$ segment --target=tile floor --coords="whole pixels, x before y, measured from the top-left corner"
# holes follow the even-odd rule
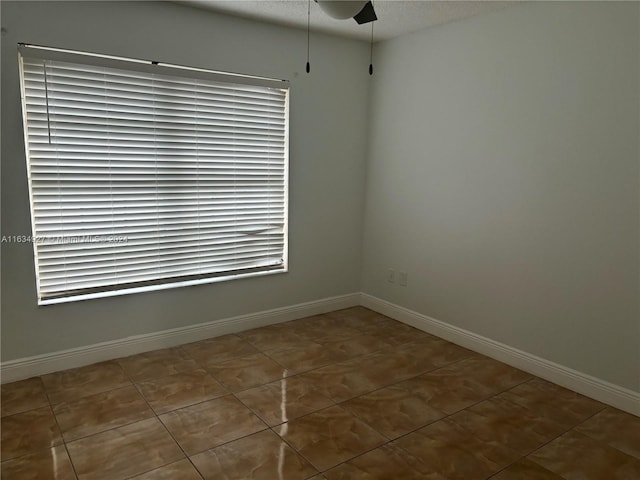
[[[1,386],[1,479],[115,479],[328,480],[358,479],[497,480],[529,479],[534,480],[640,480],[640,419],[359,307],[47,375]]]

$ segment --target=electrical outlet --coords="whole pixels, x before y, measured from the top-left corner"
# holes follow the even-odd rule
[[[395,283],[395,270],[391,269],[388,269],[387,276],[387,281],[390,283]]]
[[[407,272],[399,272],[399,284],[406,287],[407,285],[408,276]]]

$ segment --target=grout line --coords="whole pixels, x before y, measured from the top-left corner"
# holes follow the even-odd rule
[[[276,431],[274,429],[282,426],[290,422],[284,422],[274,427],[269,427],[270,430],[284,443],[294,452],[306,461],[317,472],[309,477],[307,478],[311,478],[314,476],[322,473],[322,470],[318,469],[311,461],[309,458],[308,458],[293,445],[290,441],[283,437]]]
[[[62,443],[64,444],[63,445],[67,454],[69,461],[70,464],[76,478],[76,480],[80,477],[78,473],[75,465],[71,457],[66,441]]]
[[[592,415],[585,419],[581,421],[573,427],[572,428],[574,429],[580,426],[590,420],[597,415],[598,415],[609,408],[614,408],[603,404],[603,408],[602,408]],[[590,438],[594,438],[588,435]]]
[[[534,453],[540,450],[549,444],[563,436],[567,433],[573,430],[578,426],[604,410],[606,406],[604,407],[578,423],[568,428],[542,444],[534,448],[530,451],[508,465],[493,474],[488,478],[492,478],[504,470],[505,470],[514,464],[522,460],[527,458]],[[543,415],[539,415],[529,408],[507,399],[507,401],[525,409],[530,410],[537,416],[550,421],[557,425],[561,424],[560,423]],[[540,377],[532,376],[532,378],[513,387],[503,391],[490,398],[498,396],[502,393],[510,391],[520,385],[534,381]],[[542,464],[541,467],[547,469]]]
[[[61,434],[66,444],[67,443],[71,443],[91,437],[103,433],[110,431],[136,423],[152,418],[156,416],[153,409],[149,408],[151,415],[143,418],[139,418],[114,426],[109,427],[99,431],[87,434],[68,440],[64,439],[61,429]],[[103,393],[109,393],[121,389],[121,388],[115,389],[100,393],[95,395],[99,395]],[[77,400],[81,400],[91,397],[89,396],[83,397]],[[128,387],[121,387],[124,388],[130,388]],[[71,403],[69,402],[62,402],[65,403]]]
[[[159,416],[152,407],[141,391],[136,382],[133,381],[132,377],[128,375],[124,369],[122,369],[126,377],[133,383],[134,387],[138,392],[140,396],[147,405],[147,406],[153,414],[158,423],[162,426],[180,450],[183,454],[185,458],[189,461],[197,473],[203,478],[200,472],[193,463],[180,444],[162,421]],[[169,462],[159,466],[157,466],[145,472],[135,474],[133,477],[158,469],[176,462],[181,460],[177,460],[174,462]]]
[[[577,424],[571,427],[564,431],[560,434],[555,437],[542,445],[534,449],[525,456],[526,457],[540,450],[552,442],[563,436],[569,432],[573,430],[578,426],[589,420],[603,411],[606,407],[600,410],[599,410]],[[597,442],[600,443],[602,442]]]
[[[61,439],[70,464],[76,478],[77,480],[79,477],[77,470],[77,468],[72,458],[67,445],[67,442],[63,435],[62,430],[59,424],[58,418],[53,410],[53,405],[49,404],[49,408],[56,424]],[[45,392],[47,395],[47,399],[50,400],[47,393],[45,388]]]
[[[524,459],[528,459],[529,456],[542,449],[548,445],[566,434],[571,431],[577,426],[583,423],[599,413],[605,409],[602,409],[597,412],[589,416],[588,418],[574,426],[570,427],[559,434],[550,439],[539,446],[534,448],[530,451],[508,465],[493,474],[488,478],[492,478],[508,468],[514,464]],[[556,473],[548,469],[543,465],[539,464],[533,460],[529,460],[537,465],[550,471],[555,474]],[[554,421],[555,425],[559,422]]]

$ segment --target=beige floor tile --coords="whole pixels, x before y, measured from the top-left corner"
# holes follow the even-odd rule
[[[80,480],[116,480],[130,477],[176,461],[184,457],[181,450],[156,417],[144,420],[68,443],[67,447],[72,461]]]
[[[70,402],[64,402],[54,406],[53,410],[62,434],[65,441],[70,441],[152,417],[154,414],[140,394],[133,385],[123,388],[101,393]]]
[[[402,385],[423,398],[433,407],[445,412],[451,414],[484,400],[501,391],[532,379],[530,375],[489,358],[472,353],[470,357],[441,368],[428,372],[402,383]]]
[[[0,457],[3,461],[29,454],[59,445],[63,442],[57,423],[50,407],[44,407],[1,418],[0,431],[1,438],[0,447]]]
[[[376,327],[375,331],[377,332],[395,329],[399,331],[411,333],[419,331],[418,330],[410,326],[386,316],[380,315],[376,321]]]
[[[160,377],[138,383],[137,386],[142,394],[157,415],[164,413],[225,395],[229,392],[204,369],[200,369],[187,372],[182,372],[164,377]]]
[[[341,407],[333,406],[281,425],[276,430],[279,435],[315,466],[320,471],[326,470],[385,443],[386,439],[365,423]]]
[[[270,430],[266,430],[217,447],[191,457],[194,464],[206,480],[274,480],[278,479],[295,480],[303,480],[318,472],[310,464]]]
[[[193,455],[222,444],[257,432],[268,428],[263,422],[245,406],[232,395],[228,395],[164,414],[159,417],[176,440],[188,455]]]
[[[66,480],[75,480],[76,477],[64,445],[59,445],[50,449],[38,450],[37,452],[10,460],[4,461],[0,464],[0,478],[8,480],[38,480],[43,479]]]
[[[632,480],[640,478],[640,461],[635,458],[607,445],[575,431],[571,431],[554,440],[528,457],[532,461],[568,480]]]
[[[517,452],[524,456],[565,432],[567,427],[535,414],[533,411],[511,402],[498,397],[494,397],[448,417],[449,421],[455,423],[475,436],[489,443],[496,442]]]
[[[428,405],[423,399],[398,385],[394,385],[348,400],[340,405],[363,420],[380,433],[390,439],[394,439],[442,418],[447,415],[446,414]]]
[[[474,383],[480,385],[493,393],[498,393],[523,383],[533,378],[530,374],[527,373],[485,356],[479,355],[474,353],[468,358],[454,364],[449,367],[452,371],[458,372],[459,374],[473,379]]]
[[[293,347],[273,350],[268,350],[268,356],[293,374],[300,373],[342,361],[346,360],[351,357],[342,352],[332,349],[320,344],[311,342],[307,342],[304,346]]]
[[[301,319],[24,380],[1,386],[2,434],[0,476],[15,480],[52,478],[165,480],[227,479],[310,480],[411,479],[446,480],[640,480],[640,419],[433,336],[360,306]]]
[[[431,406],[448,414],[452,414],[490,397],[492,394],[492,390],[475,381],[471,374],[456,372],[455,365],[450,366],[435,370],[421,375],[398,384],[424,400]]]
[[[563,478],[527,459],[522,459],[510,466],[491,478],[491,480],[563,480]]]
[[[200,366],[205,367],[223,362],[232,359],[257,353],[256,349],[237,335],[224,335],[226,336],[217,337],[177,347],[184,353],[195,360]]]
[[[285,349],[302,347],[307,344],[308,340],[296,334],[293,328],[285,328],[278,325],[272,325],[242,332],[238,334],[241,338],[250,344],[255,348],[261,351],[268,352],[275,349]]]
[[[358,330],[361,333],[367,333],[372,330],[375,330],[377,326],[381,325],[385,320],[389,321],[389,318],[383,315],[363,307],[357,306],[328,313],[326,316],[338,319],[342,325]]]
[[[2,417],[19,413],[38,408],[44,407],[49,405],[43,384],[40,377],[36,377],[16,382],[4,384],[0,386],[0,408]]]
[[[294,376],[241,392],[235,395],[271,427],[322,409],[332,405],[333,401],[328,397],[324,395],[322,390],[310,379],[300,376]]]
[[[464,360],[469,358],[473,358],[476,354],[472,351],[449,342],[429,336],[417,337],[410,342],[395,349],[397,351],[423,362],[428,366],[429,370],[432,370],[431,364],[438,368]]]
[[[324,395],[330,398],[337,403],[369,392],[379,388],[379,384],[367,375],[361,366],[359,359],[355,359],[329,365],[312,371],[301,374],[302,377],[308,379],[321,389]]]
[[[123,387],[131,384],[117,361],[108,361],[87,366],[49,374],[41,377],[50,400],[52,404],[77,400],[79,398]]]
[[[202,480],[202,477],[196,469],[188,459],[184,459],[155,469],[137,476],[131,478],[131,480]]]
[[[439,341],[430,341],[418,344],[410,343],[380,352],[354,359],[360,366],[362,370],[373,382],[376,386],[380,387],[393,384],[438,368],[465,358],[471,355],[470,351],[447,342]]]
[[[408,343],[414,342],[418,340],[426,341],[437,338],[412,327],[390,319],[385,319],[380,321],[376,328],[368,333],[377,337],[392,345],[397,346]]]
[[[287,331],[299,335],[312,329],[316,329],[324,327],[334,326],[338,326],[342,323],[338,319],[334,318],[327,314],[322,314],[320,315],[315,315],[292,321],[281,324]]]
[[[199,368],[198,364],[184,352],[178,348],[171,348],[169,349],[157,350],[127,357],[120,359],[119,363],[122,367],[125,373],[135,382],[139,382],[155,378],[162,377],[182,372],[191,371]]]
[[[478,480],[485,479],[504,468],[518,459],[520,455],[516,452],[495,442],[488,442],[474,436],[468,431],[445,419],[425,427],[397,440],[394,444],[405,450],[429,466],[449,480]]]
[[[389,445],[385,445],[340,465],[326,472],[325,476],[330,480],[432,480],[446,480],[428,466],[403,450]]]
[[[604,409],[606,405],[541,379],[534,379],[502,393],[500,397],[523,406],[539,415],[543,416],[569,428],[574,426]]]
[[[244,357],[240,357],[207,367],[208,372],[226,388],[233,392],[238,392],[284,378],[292,373],[288,370],[275,362],[263,353],[256,353]]]
[[[325,348],[333,352],[334,356],[344,359],[352,358],[357,356],[371,354],[385,349],[389,349],[392,345],[381,338],[371,335],[366,334],[344,339],[336,339],[330,338],[323,340],[319,340]]]
[[[323,315],[315,324],[307,326],[303,328],[298,328],[296,331],[298,335],[307,341],[311,341],[321,343],[340,341],[346,341],[361,335],[361,332],[356,329],[343,325],[337,320]]]
[[[609,407],[578,426],[575,430],[581,433],[617,449],[640,460],[640,418],[613,408]]]
[[[329,341],[343,341],[367,334],[361,327],[365,322],[354,322],[334,315],[324,314],[305,318],[294,322],[290,322],[289,331],[294,333],[307,341],[322,343]]]

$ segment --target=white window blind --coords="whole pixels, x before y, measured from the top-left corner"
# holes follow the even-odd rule
[[[137,290],[213,281],[247,275],[287,270],[288,85],[284,81],[233,75],[35,47],[20,46],[20,57],[24,120],[39,303],[50,303]]]

